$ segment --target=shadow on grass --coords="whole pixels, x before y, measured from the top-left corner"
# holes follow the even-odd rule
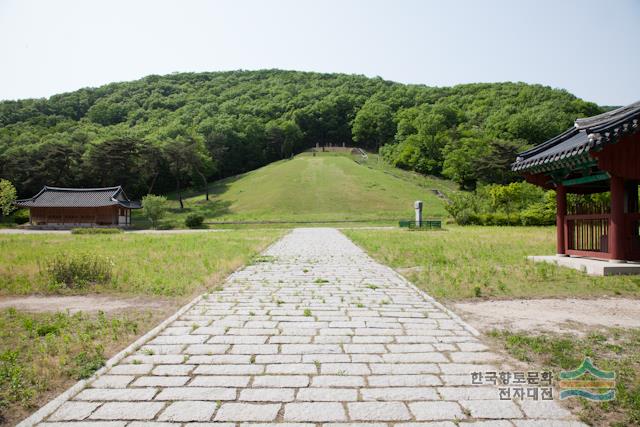
[[[184,209],[180,209],[179,207],[167,209],[169,214],[167,219],[177,219],[172,217],[176,216],[181,217],[193,213],[202,215],[206,219],[214,218],[231,213],[230,209],[231,203],[230,201],[226,201],[211,199],[209,201],[205,200],[200,200],[186,204]]]

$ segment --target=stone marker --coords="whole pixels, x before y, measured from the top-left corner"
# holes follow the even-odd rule
[[[416,227],[420,227],[422,223],[422,214],[423,202],[421,201],[415,201],[414,205],[415,211],[415,217]]]

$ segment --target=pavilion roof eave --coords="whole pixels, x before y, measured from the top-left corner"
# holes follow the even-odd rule
[[[516,160],[512,165],[512,170],[519,172],[536,173],[548,172],[566,167],[567,160],[576,157],[582,157],[590,152],[601,150],[604,145],[615,143],[623,136],[640,131],[640,100],[636,103],[589,118],[577,119],[574,126],[557,136],[533,148],[519,154]],[[583,162],[578,160],[577,165]]]

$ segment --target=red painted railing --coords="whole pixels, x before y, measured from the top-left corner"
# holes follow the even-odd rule
[[[575,252],[594,252],[602,258],[602,254],[608,252],[608,241],[610,214],[580,214],[578,215],[567,215],[565,219],[566,240],[567,250]],[[578,253],[571,254],[579,255]]]

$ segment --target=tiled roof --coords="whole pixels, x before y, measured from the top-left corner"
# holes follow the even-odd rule
[[[520,153],[512,167],[513,171],[542,170],[551,170],[559,168],[557,163],[567,160],[607,144],[616,142],[622,136],[640,131],[640,101],[630,105],[588,118],[577,119],[573,127],[561,134],[527,151]]]
[[[131,202],[126,196],[121,186],[101,188],[65,188],[45,186],[41,191],[31,198],[16,201],[17,206],[26,208],[33,207],[95,207],[112,206],[117,205],[133,209],[140,208],[140,204],[135,202]],[[118,200],[119,195],[124,200]]]

